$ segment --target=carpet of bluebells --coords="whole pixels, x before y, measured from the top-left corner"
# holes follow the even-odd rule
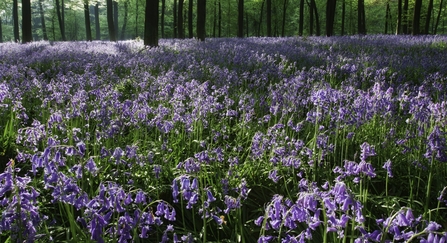
[[[159,48],[146,48],[141,41],[109,42],[36,42],[23,45],[8,42],[0,45],[0,242],[351,242],[447,242],[447,36],[377,36],[265,38],[189,40],[161,40]]]

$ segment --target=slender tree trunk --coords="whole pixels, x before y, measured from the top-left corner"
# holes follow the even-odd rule
[[[326,9],[326,34],[328,37],[333,35],[333,28],[335,16],[336,6],[336,0],[327,0]]]
[[[345,0],[342,0],[342,12],[341,27],[341,35],[343,36],[345,33],[345,24],[346,8],[346,4]]]
[[[44,0],[39,0],[38,3],[40,16],[42,29],[43,37],[44,40],[48,40],[47,29],[46,30],[45,17],[42,3],[43,1]]]
[[[282,25],[281,36],[284,37],[285,37],[285,30],[286,16],[287,10],[286,12],[287,6],[287,0],[284,0],[283,5],[283,14]]]
[[[398,10],[397,22],[396,33],[397,34],[401,34],[402,32],[402,0],[398,0],[397,6]]]
[[[127,27],[128,17],[128,0],[125,0],[124,3],[124,8],[123,25],[121,31],[120,39],[123,40],[125,39],[125,32]]]
[[[267,15],[266,13],[267,25],[267,36],[270,37],[272,36],[272,19],[271,21],[272,15],[272,0],[266,0],[267,5],[266,7]]]
[[[193,5],[193,0],[188,0],[188,5],[189,3],[188,10],[188,30],[189,38],[193,38]]]
[[[136,0],[135,9],[135,37],[138,37],[138,25],[139,27],[138,16],[139,16],[138,11],[139,7],[138,9],[139,4],[138,0]]]
[[[99,4],[97,3],[96,2],[94,10],[95,18],[95,28],[96,36],[96,40],[100,40],[101,38],[100,30],[99,13]]]
[[[65,21],[65,5],[64,0],[61,0],[61,17],[63,32],[63,40],[66,40],[66,36]]]
[[[112,6],[113,10],[113,19],[115,35],[117,38],[119,34],[118,33],[119,28],[118,25],[119,25],[118,22],[118,2],[116,1],[111,2],[113,3],[113,8]]]
[[[214,39],[216,37],[217,21],[217,0],[214,0],[213,16],[213,35],[212,35]]]
[[[261,8],[260,13],[259,23],[257,36],[261,36],[261,30],[263,15],[264,4],[266,0],[262,0]]]
[[[177,13],[177,9],[178,3],[177,5],[177,0],[174,0],[173,13],[174,13],[173,20],[174,24],[173,22],[174,27],[173,25],[174,33],[174,38],[178,38],[178,28]]]
[[[434,28],[434,33],[432,34],[437,34],[437,30],[439,23],[442,10],[443,4],[443,0],[440,1],[439,9],[436,21]]]
[[[246,37],[249,37],[249,22],[248,13],[249,12],[245,11],[246,28]]]
[[[186,36],[184,36],[183,12],[183,8],[184,0],[179,0],[178,3],[178,12],[177,17],[178,25],[177,23],[178,29],[178,38],[182,39]]]
[[[425,34],[429,34],[430,21],[433,10],[433,0],[429,0],[429,4],[428,6],[426,20],[424,32]]]
[[[3,38],[2,23],[2,19],[0,15],[0,43],[3,43]]]
[[[320,36],[321,32],[320,27],[319,16],[318,11],[317,9],[315,0],[311,0],[313,3],[313,8],[315,15],[316,31],[316,35],[319,36]]]
[[[20,40],[19,28],[18,15],[18,0],[13,0],[13,13],[14,27],[13,25],[14,31],[14,40],[15,42],[19,42]]]
[[[310,11],[309,20],[309,35],[313,36],[314,20],[314,6],[315,2],[312,0],[310,0],[310,4],[308,1]]]
[[[387,34],[388,32],[388,28],[390,16],[391,12],[390,14],[390,9],[389,2],[387,2],[386,7],[385,25],[385,28],[384,33]]]
[[[238,30],[237,35],[239,38],[243,38],[244,34],[243,35],[244,21],[244,0],[238,0]]]
[[[31,4],[30,0],[22,0],[22,43],[27,43],[32,41],[33,40],[32,35],[32,27],[31,8]]]
[[[221,37],[222,25],[222,11],[221,0],[218,0],[218,35],[219,39]]]
[[[409,15],[408,10],[409,6],[409,2],[408,0],[404,0],[403,11],[403,25],[402,27],[404,35],[409,33],[409,25],[408,27],[409,21]]]
[[[205,41],[206,33],[205,27],[206,25],[206,0],[197,0],[197,27],[196,25],[197,31],[197,38],[201,41]]]
[[[116,37],[114,21],[113,16],[113,5],[112,0],[108,0],[106,1],[107,5],[107,20],[109,36],[110,41],[116,41]]]
[[[166,2],[166,0],[162,0],[162,4],[161,19],[161,34],[162,38],[165,38],[165,30],[164,32],[165,18]]]
[[[85,21],[86,37],[87,41],[92,41],[91,27],[90,18],[90,11],[89,2],[88,0],[84,0],[84,15]]]
[[[420,19],[422,3],[422,0],[415,0],[414,13],[413,17],[412,32],[413,35],[419,35],[420,33]]]
[[[358,33],[362,35],[365,35],[366,33],[366,26],[365,15],[365,11],[364,0],[358,0]]]
[[[59,25],[60,30],[61,34],[62,41],[66,41],[65,33],[64,22],[62,14],[61,7],[59,0],[56,0],[56,8],[57,14]],[[63,7],[62,8],[63,10]]]
[[[158,34],[159,4],[159,0],[146,0],[145,19],[144,43],[144,45],[154,47],[158,46]]]
[[[304,0],[300,0],[300,4],[299,17],[299,35],[302,36],[303,36],[304,22],[304,2],[305,4]]]

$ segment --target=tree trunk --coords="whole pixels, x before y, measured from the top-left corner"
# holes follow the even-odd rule
[[[364,0],[358,0],[358,34],[365,35],[366,33],[366,28],[365,13]]]
[[[429,4],[428,6],[426,20],[424,32],[425,34],[429,34],[430,31],[429,31],[431,15],[433,11],[433,0],[429,0]]]
[[[327,0],[326,11],[326,34],[328,37],[333,35],[333,28],[335,16],[336,6],[336,0]]]
[[[85,21],[86,37],[87,41],[92,41],[91,27],[90,18],[90,11],[89,4],[88,0],[84,0],[84,15]]]
[[[66,40],[65,18],[65,7],[64,0],[61,0],[61,17],[63,32],[63,40]]]
[[[283,16],[282,23],[281,36],[284,37],[285,37],[285,28],[286,18],[286,14],[287,10],[286,12],[287,6],[287,0],[284,0],[283,7]]]
[[[259,23],[257,36],[261,36],[261,29],[263,16],[263,12],[265,0],[262,0],[261,8],[260,13]]]
[[[96,2],[94,11],[95,13],[95,28],[96,36],[96,40],[100,40],[101,39],[100,30],[99,13],[99,4],[97,3]]]
[[[346,4],[345,0],[342,0],[342,12],[341,27],[341,35],[343,36],[345,33],[345,24],[346,8]]]
[[[385,27],[384,34],[387,34],[388,30],[389,19],[390,9],[389,2],[387,2],[386,7],[385,23]]]
[[[39,0],[38,3],[40,16],[41,20],[41,24],[42,28],[43,38],[44,40],[48,40],[47,30],[46,28],[44,12],[42,3],[43,1],[44,0]]]
[[[188,30],[189,38],[193,38],[193,0],[189,0],[188,3],[189,4],[188,9]]]
[[[0,15],[0,43],[3,43],[3,39],[2,26],[2,19]]]
[[[214,0],[213,16],[213,33],[212,35],[214,39],[216,37],[217,21],[217,0]]]
[[[409,33],[409,29],[408,25],[409,21],[409,14],[408,12],[409,2],[408,0],[404,0],[403,11],[403,22],[402,20],[403,25],[402,27],[404,35]]]
[[[205,27],[206,25],[206,0],[197,0],[197,27],[196,25],[197,31],[197,36],[200,41],[205,41],[206,33]]]
[[[127,27],[128,17],[128,0],[125,0],[124,3],[124,10],[123,25],[121,31],[120,39],[123,40],[124,40],[126,36],[125,37],[125,32]]]
[[[173,25],[174,33],[174,38],[177,38],[178,36],[178,28],[177,13],[177,9],[178,3],[177,5],[177,0],[174,0],[173,13],[174,13],[173,20],[174,24],[173,22],[174,27]]]
[[[178,3],[178,12],[177,17],[178,25],[177,23],[178,31],[178,38],[182,39],[184,38],[184,34],[183,17],[183,8],[184,0],[179,0]]]
[[[397,6],[398,10],[397,22],[396,33],[397,34],[401,34],[402,32],[402,0],[398,0]]]
[[[161,34],[162,38],[165,38],[165,30],[164,32],[165,18],[166,2],[166,0],[162,0],[162,4],[161,19]]]
[[[139,16],[138,12],[138,8],[139,4],[137,0],[135,6],[135,37],[138,37],[138,25],[139,27],[138,20],[138,16]]]
[[[413,18],[412,31],[412,35],[419,35],[420,33],[420,19],[422,3],[422,0],[415,0],[414,13]]]
[[[300,0],[300,4],[299,17],[299,35],[302,36],[303,36],[304,20],[304,0]]]
[[[221,37],[222,23],[222,9],[221,2],[222,1],[218,0],[218,35],[219,39]]]
[[[243,38],[244,18],[244,0],[238,0],[238,30],[237,35],[239,38]]]
[[[144,44],[149,46],[154,47],[158,46],[158,21],[159,15],[158,11],[159,7],[159,1],[157,0],[146,0],[145,19],[144,43]]]
[[[318,11],[317,9],[315,0],[311,0],[312,3],[315,16],[316,31],[316,35],[319,36],[320,36],[321,31],[320,30],[320,25]]]
[[[313,7],[314,9],[314,4],[315,4],[313,0],[310,0],[310,4],[308,1],[310,11],[309,18],[309,35],[313,36],[314,20],[314,12]]]
[[[18,17],[18,0],[13,0],[13,11],[14,27],[14,40],[15,42],[19,42],[20,40],[19,28]]]
[[[110,41],[116,41],[116,37],[114,21],[113,16],[113,5],[112,0],[106,0],[107,6],[107,20],[109,36]]]
[[[31,8],[31,4],[30,0],[22,0],[22,43],[27,43],[32,41],[33,40],[32,35],[32,27]]]
[[[56,0],[56,8],[57,14],[59,25],[60,30],[61,34],[62,41],[66,41],[65,33],[64,22],[62,14],[61,7],[59,0]]]
[[[113,8],[112,6],[113,10],[113,19],[115,35],[117,37],[119,35],[118,32],[119,27],[118,26],[118,2],[116,1],[111,2],[113,3]]]
[[[443,0],[440,1],[439,9],[436,21],[434,28],[434,33],[432,34],[437,34],[437,30],[439,23],[442,10],[443,4]]]
[[[267,14],[266,12],[267,26],[267,36],[270,37],[272,36],[272,22],[271,18],[272,6],[272,0],[266,0],[266,8]]]

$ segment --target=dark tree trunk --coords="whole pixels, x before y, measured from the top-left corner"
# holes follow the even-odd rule
[[[422,0],[415,0],[414,13],[413,17],[412,32],[413,35],[419,35],[420,33],[420,19],[422,3]]]
[[[90,11],[89,4],[88,0],[84,0],[84,15],[85,21],[86,37],[87,41],[92,41],[91,27],[90,18]]]
[[[158,23],[159,15],[158,11],[159,7],[159,0],[146,0],[145,19],[144,43],[144,45],[154,47],[158,46]]]
[[[342,12],[341,27],[341,35],[343,36],[345,33],[345,24],[346,8],[346,4],[345,0],[343,0],[342,3]]]
[[[213,16],[213,35],[212,35],[214,39],[216,37],[217,21],[217,0],[214,0]]]
[[[327,0],[326,9],[326,34],[328,37],[333,35],[333,28],[335,16],[336,6],[336,0]]]
[[[266,0],[263,0],[261,6],[260,14],[259,23],[257,36],[261,36],[261,30],[263,15],[264,4]]]
[[[402,23],[403,23],[402,27],[404,35],[409,33],[409,25],[408,27],[409,21],[409,15],[408,10],[409,6],[409,2],[408,0],[404,0],[403,11],[403,19]]]
[[[22,43],[27,43],[32,41],[33,40],[32,35],[32,26],[31,9],[31,5],[30,0],[22,0]]]
[[[48,40],[47,29],[46,30],[45,17],[42,3],[43,1],[44,0],[39,0],[38,3],[40,16],[41,20],[41,24],[42,28],[43,38],[44,40]],[[1,21],[0,23],[1,25]]]
[[[206,25],[206,0],[197,0],[197,38],[201,41],[205,41],[206,33],[205,27]]]
[[[249,22],[248,13],[246,10],[245,14],[246,26],[246,35],[248,38],[249,34]]]
[[[118,26],[118,2],[114,1],[113,2],[113,8],[112,6],[113,10],[113,19],[115,35],[117,37],[119,35],[118,32],[119,27]]]
[[[193,38],[193,5],[193,0],[189,0],[188,3],[189,4],[188,9],[188,30],[189,38]]]
[[[19,42],[20,40],[19,28],[18,15],[18,0],[13,0],[13,10],[14,30],[14,40],[15,42]]]
[[[178,3],[177,5],[177,0],[174,0],[173,13],[174,13],[173,20],[174,24],[173,22],[174,27],[173,25],[174,33],[174,38],[177,38],[178,36],[178,28],[177,13],[177,9]]]
[[[166,0],[162,0],[162,4],[161,19],[161,34],[162,38],[165,38],[165,30],[164,32],[165,18],[166,2]]]
[[[125,39],[125,32],[127,27],[128,17],[128,0],[124,1],[124,10],[123,23],[121,31],[120,39],[123,40]]]
[[[365,15],[364,0],[358,0],[358,34],[365,35],[366,33],[366,26]]]
[[[429,0],[429,4],[428,6],[426,20],[424,32],[425,34],[429,34],[430,21],[433,10],[433,0]]]
[[[61,7],[59,0],[56,0],[56,8],[57,14],[61,36],[62,40],[64,41],[66,40],[65,33],[64,21],[61,9],[62,8],[63,10],[63,6]]]
[[[238,0],[238,29],[237,36],[240,38],[242,38],[244,34],[243,35],[244,21],[244,0]]]
[[[402,0],[398,0],[397,6],[398,10],[397,22],[396,33],[397,34],[402,34]]]
[[[96,40],[100,40],[101,39],[100,30],[99,13],[99,5],[100,4],[96,3],[94,13],[95,11],[95,28],[96,36]]]
[[[434,33],[432,34],[437,34],[437,30],[439,23],[442,10],[443,4],[443,0],[440,1],[439,9],[436,21],[434,28]]]
[[[272,36],[272,22],[271,18],[272,8],[272,0],[266,0],[266,8],[267,14],[266,12],[267,26],[267,36],[270,37]]]
[[[313,36],[314,20],[314,6],[315,2],[312,0],[310,0],[310,4],[308,1],[310,11],[309,20],[309,35]]]
[[[138,0],[137,0],[135,6],[136,10],[135,8],[136,12],[135,10],[135,37],[136,37],[140,36],[138,34],[138,25],[139,27],[138,20],[139,15],[138,12],[138,7],[139,5]]]
[[[221,2],[222,1],[218,0],[218,35],[219,39],[221,37],[222,23],[222,9]]]
[[[0,16],[0,43],[3,43],[3,34],[2,31],[3,33],[2,28],[2,19]]]
[[[109,36],[110,41],[116,41],[116,37],[114,21],[113,16],[113,5],[112,0],[107,0],[107,20]]]
[[[315,13],[315,18],[316,34],[318,36],[320,36],[321,30],[320,32],[320,27],[318,11],[317,9],[315,0],[311,0],[311,4],[313,9],[314,15]]]
[[[283,17],[282,21],[281,36],[284,37],[285,37],[285,28],[286,18],[286,14],[287,10],[286,12],[287,6],[287,0],[284,0],[283,5],[283,14],[282,18]]]
[[[392,13],[390,13],[390,9],[389,2],[387,2],[386,7],[385,25],[385,28],[384,33],[387,34],[388,32],[388,28],[390,16],[388,16]]]
[[[182,39],[184,38],[184,34],[183,17],[183,8],[184,0],[179,0],[178,3],[178,12],[177,17],[178,25],[177,23],[178,31],[178,38]]]
[[[303,36],[304,20],[304,0],[300,0],[300,4],[299,17],[299,35],[302,36]]]
[[[63,40],[66,40],[66,36],[65,21],[65,7],[64,0],[61,0],[61,18],[63,30]]]

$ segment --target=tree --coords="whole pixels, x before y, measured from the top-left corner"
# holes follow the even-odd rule
[[[189,38],[193,38],[193,5],[193,0],[189,0],[188,3],[189,3],[188,8],[188,36]]]
[[[270,37],[272,36],[272,30],[271,26],[272,24],[271,17],[272,7],[272,3],[271,1],[273,0],[266,0],[267,16],[266,14],[267,24],[267,36]]]
[[[403,32],[402,27],[402,0],[398,0],[398,7],[397,5],[398,9],[397,24],[396,30],[396,34],[401,34]]]
[[[244,21],[244,0],[238,0],[238,29],[237,36],[240,38],[242,38],[244,34],[243,35]]]
[[[366,26],[365,13],[364,0],[358,0],[358,20],[357,18],[358,26],[358,34],[366,34]]]
[[[346,8],[346,1],[344,0],[342,0],[342,9],[341,30],[341,35],[344,35],[345,33],[345,24]]]
[[[409,33],[408,28],[409,16],[408,12],[409,2],[408,0],[404,0],[403,11],[402,28],[402,30],[404,34],[408,34]]]
[[[389,2],[388,0],[386,6],[385,24],[385,29],[384,33],[387,34],[388,32],[388,27],[391,23],[391,12]]]
[[[201,41],[205,41],[206,33],[205,29],[206,23],[206,0],[197,0],[197,27],[196,25],[197,31],[197,38]]]
[[[433,11],[433,0],[429,0],[429,4],[428,6],[426,20],[424,32],[425,34],[429,34],[429,30],[431,15]]]
[[[42,29],[43,37],[44,40],[48,40],[47,29],[46,30],[45,19],[43,7],[43,3],[42,5],[43,0],[39,0],[38,2],[40,17],[41,21],[41,25]]]
[[[335,16],[336,6],[336,0],[327,0],[326,7],[326,35],[328,36],[332,36],[333,34],[333,28]]]
[[[119,36],[118,35],[118,28],[119,30],[118,23],[118,3],[117,1],[113,1],[112,3],[113,13],[113,24],[115,33],[115,37]]]
[[[63,11],[63,2],[62,5],[62,12],[61,9],[60,1],[58,0],[55,1],[56,5],[56,8],[58,20],[60,31],[61,33],[61,37],[63,41],[66,41],[65,30],[64,18]]]
[[[0,15],[0,43],[3,43],[3,38],[2,23],[2,19]]]
[[[177,12],[177,0],[174,0],[173,13],[174,17],[173,15],[173,22],[174,36],[172,37],[177,38],[178,36],[178,29]]]
[[[32,41],[33,40],[32,35],[32,27],[31,8],[31,4],[30,0],[22,0],[22,43],[27,43]]]
[[[300,4],[299,17],[299,35],[301,36],[303,35],[304,19],[304,0],[300,0]]]
[[[91,27],[90,18],[90,9],[89,2],[88,0],[84,0],[84,17],[85,21],[86,37],[87,41],[92,41]]]
[[[19,42],[20,38],[19,33],[18,13],[18,0],[13,0],[13,13],[14,27],[13,25],[14,33],[14,40],[15,42]]]
[[[435,25],[434,29],[434,33],[432,34],[436,34],[437,32],[438,25],[440,20],[441,13],[443,5],[443,0],[441,0],[439,5],[439,9]]]
[[[419,35],[420,33],[420,19],[422,3],[422,0],[415,0],[414,11],[412,29],[412,34],[415,35]]]
[[[96,36],[96,40],[100,40],[101,39],[100,30],[99,12],[99,4],[97,3],[96,2],[94,10],[95,16],[95,28]]]
[[[166,4],[166,0],[162,0],[162,4],[161,19],[161,34],[162,38],[165,38],[165,27],[164,29],[165,22],[165,18]]]
[[[184,34],[183,14],[183,10],[184,0],[178,0],[178,9],[177,18],[178,24],[177,22],[178,34],[178,38],[183,39],[185,37]]]
[[[159,8],[159,0],[146,0],[145,17],[145,22],[144,41],[144,45],[154,47],[158,46],[158,30]]]
[[[113,5],[112,0],[106,0],[107,8],[107,19],[108,29],[110,41],[116,41],[116,37],[114,21],[113,16]]]
[[[285,30],[286,18],[287,2],[288,4],[287,0],[283,0],[283,12],[282,25],[281,36],[284,37],[285,35]]]
[[[125,39],[125,32],[127,27],[128,17],[128,0],[125,0],[124,3],[124,12],[123,23],[121,31],[120,39],[123,40]]]

